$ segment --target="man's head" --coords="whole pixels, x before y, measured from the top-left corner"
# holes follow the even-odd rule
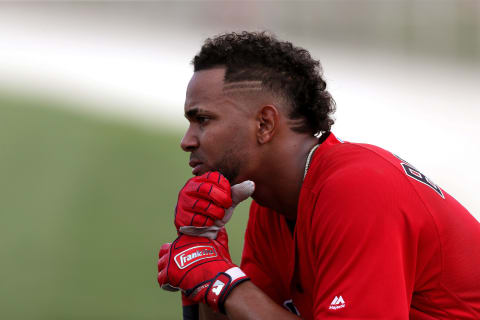
[[[304,49],[294,47],[291,43],[279,41],[272,36],[265,33],[252,33],[244,32],[239,34],[231,33],[218,36],[212,39],[207,39],[200,52],[193,60],[194,74],[188,86],[185,104],[185,114],[190,123],[181,145],[185,151],[191,152],[190,166],[194,167],[193,173],[198,175],[206,171],[219,170],[233,183],[252,178],[264,162],[268,148],[259,148],[272,141],[274,136],[285,138],[287,134],[291,135],[312,136],[321,132],[329,132],[333,121],[330,117],[334,110],[334,103],[321,76],[320,64]]]
[[[267,90],[274,94],[284,98],[289,107],[288,114],[291,119],[301,120],[292,129],[299,132],[315,134],[322,132],[328,132],[334,121],[330,116],[334,111],[335,107],[333,99],[326,89],[326,83],[322,77],[322,71],[319,61],[313,59],[307,50],[294,46],[289,42],[278,41],[275,37],[264,32],[258,33],[242,32],[244,33],[228,33],[206,40],[199,53],[193,58],[194,71],[206,70],[218,66],[226,66],[225,81],[226,86],[248,87],[261,86],[262,90]]]

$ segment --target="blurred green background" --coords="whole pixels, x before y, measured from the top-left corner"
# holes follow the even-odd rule
[[[156,283],[156,263],[160,244],[174,240],[173,213],[179,189],[191,175],[187,162],[188,156],[179,148],[180,134],[136,127],[119,121],[104,120],[58,109],[60,102],[43,100],[36,97],[13,96],[3,92],[0,96],[0,210],[1,214],[0,249],[1,256],[0,319],[178,319],[180,312],[179,294],[162,291]],[[228,226],[233,260],[239,262],[244,228],[248,212],[247,204],[241,204]]]

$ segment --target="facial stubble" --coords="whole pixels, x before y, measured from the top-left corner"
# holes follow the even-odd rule
[[[240,156],[241,152],[239,150],[238,146],[233,141],[229,149],[225,150],[223,156],[218,162],[215,166],[217,170],[221,173],[227,178],[230,183],[239,183],[236,180],[238,177],[243,164],[243,162]],[[242,155],[245,156],[245,154]]]

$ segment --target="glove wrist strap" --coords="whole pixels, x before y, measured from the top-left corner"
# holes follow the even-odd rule
[[[232,290],[239,284],[250,279],[246,275],[239,267],[233,267],[223,272],[218,273],[216,277],[213,279],[205,297],[206,303],[212,307],[215,311],[219,311],[224,314],[225,314],[224,304],[226,299]]]

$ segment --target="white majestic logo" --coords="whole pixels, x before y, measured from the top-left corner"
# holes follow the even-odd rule
[[[345,302],[342,297],[342,296],[337,297],[336,295],[335,297],[331,303],[329,309],[334,310],[342,308],[346,307],[345,306]]]
[[[203,246],[199,246],[193,247],[183,251],[175,256],[174,259],[179,269],[183,269],[195,263],[200,260],[217,257],[217,253],[213,247],[208,245]]]

